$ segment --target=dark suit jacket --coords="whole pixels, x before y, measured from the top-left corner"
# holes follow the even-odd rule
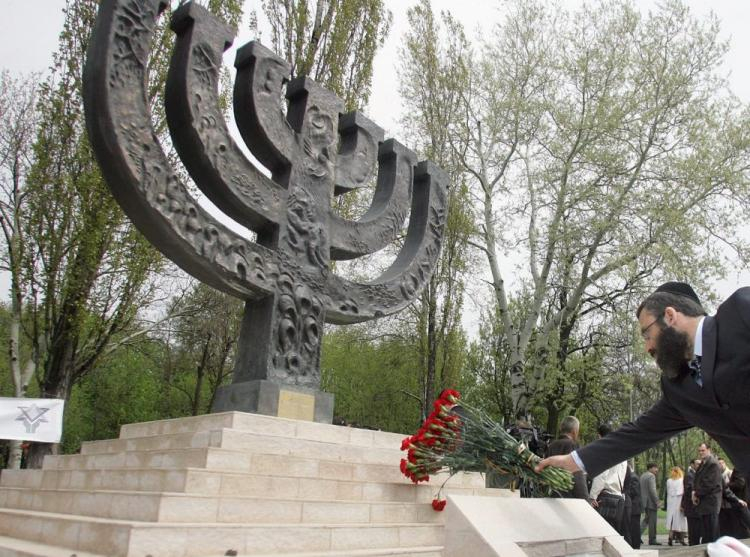
[[[693,490],[699,498],[699,502],[696,508],[697,515],[715,514],[719,513],[721,506],[723,487],[723,481],[721,469],[716,458],[712,455],[709,455],[704,458],[702,463],[696,471],[693,486]]]
[[[640,453],[666,439],[693,426],[701,428],[718,442],[738,469],[746,474],[750,472],[750,287],[743,287],[730,296],[718,309],[716,315],[704,318],[702,339],[703,343],[702,367],[703,387],[698,386],[689,375],[673,380],[661,378],[662,397],[655,405],[633,422],[577,451],[589,475],[594,476],[617,463]]]
[[[684,515],[689,518],[695,518],[698,516],[692,501],[692,492],[694,483],[695,471],[689,466],[683,480],[684,489],[681,504]]]
[[[550,442],[547,449],[547,456],[570,454],[574,450],[578,449],[578,444],[567,437],[561,437]],[[589,495],[588,489],[586,483],[585,474],[582,472],[573,473],[574,483],[573,489],[561,495],[568,498],[577,498],[588,499]]]
[[[642,511],[641,492],[640,479],[636,473],[632,473],[629,477],[627,485],[627,493],[631,501],[631,515],[640,515]]]

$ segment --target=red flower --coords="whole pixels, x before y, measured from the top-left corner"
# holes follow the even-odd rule
[[[460,394],[458,391],[450,389],[446,389],[441,392],[438,398],[446,401],[451,403],[455,403],[455,400],[450,399],[460,399]]]
[[[402,452],[403,450],[407,450],[412,441],[412,437],[407,437],[402,440],[401,448]]]
[[[407,462],[405,459],[401,459],[400,464],[400,469],[402,473],[402,474],[407,475]]]
[[[432,502],[432,506],[435,511],[443,511],[447,503],[447,500],[440,500],[436,498]]]

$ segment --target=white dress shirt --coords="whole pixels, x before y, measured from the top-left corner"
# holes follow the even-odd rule
[[[705,319],[704,315],[700,320],[696,329],[694,341],[694,356],[702,356],[702,332],[703,326]]]
[[[606,470],[593,478],[590,493],[591,499],[597,499],[598,495],[603,491],[607,491],[614,494],[622,496],[624,487],[625,478],[627,470],[627,462],[624,461]]]

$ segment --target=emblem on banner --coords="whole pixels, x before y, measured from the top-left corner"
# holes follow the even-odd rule
[[[45,407],[38,407],[35,403],[30,406],[20,406],[18,407],[21,411],[20,415],[16,418],[16,421],[22,421],[26,428],[26,433],[35,433],[39,425],[48,421],[47,419],[43,417],[51,408]]]

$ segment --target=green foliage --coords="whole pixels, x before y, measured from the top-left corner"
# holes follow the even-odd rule
[[[164,411],[165,393],[160,365],[163,360],[161,344],[145,339],[136,345],[124,347],[119,350],[76,384],[66,405],[64,420],[64,433],[61,443],[63,452],[70,453],[78,451],[82,441],[118,438],[121,425],[173,417]]]
[[[347,110],[365,107],[369,98],[372,76],[372,63],[376,52],[382,45],[389,31],[392,16],[382,0],[317,0],[314,4],[305,0],[282,1],[278,0],[263,0],[263,9],[271,25],[271,44],[273,49],[292,63],[292,76],[308,76],[337,94],[344,102]]]
[[[23,258],[14,277],[13,313],[16,324],[23,320],[24,332],[18,353],[27,354],[32,365],[23,369],[36,369],[36,378],[41,396],[68,398],[76,382],[98,367],[104,357],[145,328],[139,311],[155,298],[155,273],[162,268],[162,257],[132,226],[115,202],[101,176],[86,136],[81,97],[84,60],[99,4],[98,0],[68,0],[64,24],[51,73],[40,87],[38,107],[38,124],[28,173],[15,189],[22,192],[12,209],[16,233],[23,236]],[[168,57],[164,55],[173,41],[167,18],[161,20],[154,44],[155,52],[150,60],[149,89],[157,131],[164,131],[164,113],[159,101],[166,77]],[[217,2],[211,5],[235,25],[241,14],[239,2]],[[39,465],[40,453],[31,457],[32,465]]]
[[[419,396],[420,388],[417,375],[413,371],[418,365],[418,357],[412,344],[397,336],[389,336],[377,339],[368,339],[365,335],[368,329],[357,326],[330,329],[324,338],[321,361],[321,387],[335,396],[334,415],[348,424],[397,432],[408,432],[421,424],[421,400]]]
[[[745,253],[736,224],[747,213],[749,194],[745,170],[750,152],[748,113],[728,91],[716,70],[726,52],[715,19],[695,20],[681,1],[664,2],[644,17],[625,1],[600,1],[575,11],[530,0],[510,2],[506,16],[483,41],[480,51],[467,65],[469,78],[449,84],[460,88],[461,116],[448,132],[477,204],[475,242],[487,259],[503,348],[508,354],[507,370],[514,413],[532,415],[541,404],[553,424],[557,406],[576,408],[573,381],[587,381],[606,365],[609,352],[621,337],[613,336],[607,322],[616,311],[630,314],[638,298],[666,275],[693,281],[699,288],[721,273],[723,263],[703,238],[721,237]],[[521,317],[513,312],[514,299],[523,300]]]
[[[165,346],[169,347],[168,360],[165,364],[165,383],[178,395],[175,401],[179,406],[170,411],[182,415],[186,414],[197,415],[209,411],[218,389],[231,375],[242,315],[243,303],[239,300],[196,281],[183,298],[174,301],[168,313],[175,316],[170,322],[169,338],[165,339]]]
[[[436,395],[445,388],[457,386],[464,363],[466,340],[461,321],[466,283],[466,275],[471,261],[467,242],[473,231],[473,219],[468,209],[471,204],[470,195],[451,145],[450,130],[459,116],[460,88],[467,76],[468,45],[460,24],[447,15],[437,22],[428,1],[423,1],[408,10],[409,30],[404,37],[399,75],[401,80],[400,91],[406,110],[403,120],[407,136],[420,155],[433,161],[447,173],[449,189],[447,219],[443,237],[441,254],[430,280],[416,302],[409,310],[409,326],[420,355],[420,366],[415,370],[420,376],[423,417],[427,414]]]
[[[98,2],[80,0],[69,3],[52,74],[41,88],[39,110],[41,123],[34,146],[34,159],[25,188],[27,202],[24,222],[28,247],[26,301],[33,316],[31,341],[40,357],[37,380],[44,395],[67,398],[74,382],[90,371],[107,346],[120,334],[133,326],[137,310],[149,296],[149,280],[152,272],[160,267],[161,258],[127,221],[103,182],[86,137],[81,105],[82,67]]]
[[[14,388],[7,358],[0,358],[0,397],[14,397]],[[0,303],[0,346],[9,346],[10,311],[6,304]]]

